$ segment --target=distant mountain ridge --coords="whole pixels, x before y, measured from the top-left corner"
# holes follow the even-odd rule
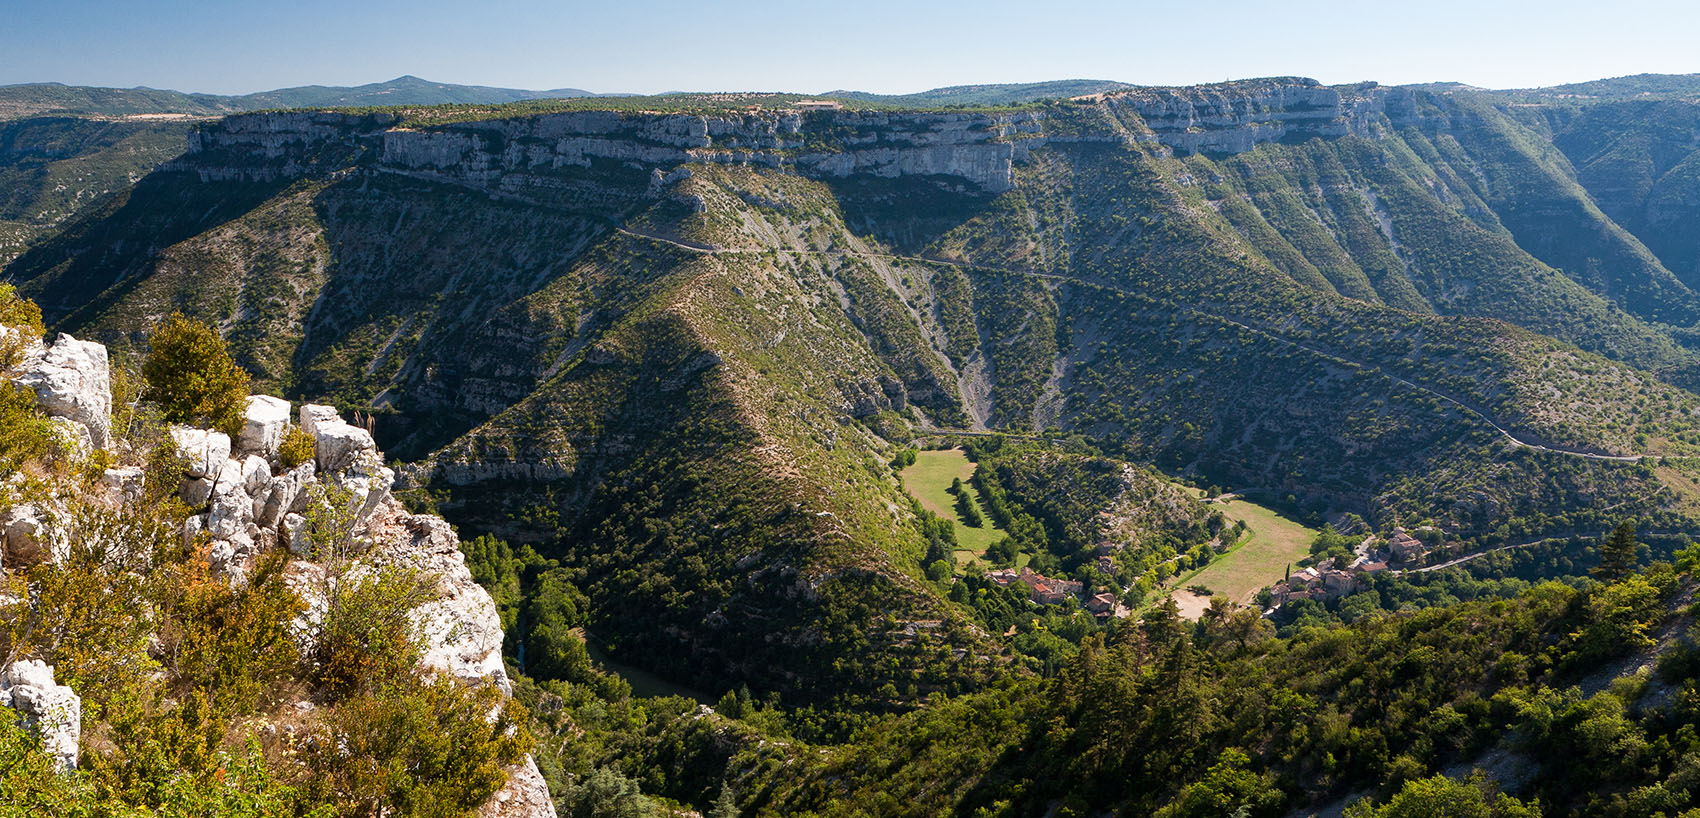
[[[240,95],[193,93],[143,87],[115,88],[67,85],[55,82],[0,85],[0,121],[47,115],[110,116],[161,114],[217,116],[261,110],[300,108],[461,105],[497,105],[539,100],[635,96],[622,93],[600,93],[578,88],[535,90],[433,82],[410,74],[387,81],[354,86],[298,86]],[[1009,105],[1155,87],[1102,79],[1064,79],[1035,82],[946,86],[908,94],[885,94],[845,89],[830,90],[813,96],[893,106]],[[1700,74],[1644,74],[1563,85],[1488,92],[1518,96],[1603,101],[1700,95]],[[1437,90],[1448,88],[1487,91],[1456,83],[1431,83],[1409,87]],[[681,96],[692,92],[675,92],[657,97]]]
[[[820,96],[894,104],[935,105],[965,104],[972,105],[990,105],[1022,103],[1045,99],[1066,98],[1136,88],[1132,84],[1108,80],[1068,79],[1029,83],[969,85],[940,87],[910,94],[891,95],[841,89],[826,92]]]
[[[304,108],[338,106],[429,105],[450,104],[501,104],[528,100],[611,96],[574,88],[529,90],[430,82],[409,74],[388,81],[349,87],[309,85],[238,95],[199,94],[141,87],[126,89],[63,85],[59,83],[34,83],[0,86],[0,119],[51,114],[90,115],[178,114],[217,115],[278,108]]]

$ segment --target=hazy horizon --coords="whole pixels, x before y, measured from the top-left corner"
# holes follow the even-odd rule
[[[1602,15],[1598,4],[1519,2],[1366,6],[1313,0],[1274,7],[1235,0],[1203,9],[1137,3],[1108,6],[1063,0],[1037,14],[1012,0],[966,4],[871,1],[846,14],[766,0],[729,7],[656,0],[536,9],[498,0],[470,13],[443,0],[347,6],[316,0],[289,6],[191,2],[160,8],[102,1],[12,9],[0,38],[0,84],[47,82],[118,88],[148,87],[193,93],[240,94],[306,85],[357,86],[412,75],[434,82],[538,90],[574,88],[601,93],[655,94],[676,91],[784,91],[815,94],[838,88],[901,95],[938,87],[1086,78],[1149,85],[1184,85],[1269,76],[1307,76],[1330,85],[1370,80],[1388,85],[1454,81],[1486,88],[1530,88],[1644,73],[1684,74],[1700,71],[1688,41],[1700,9],[1671,2],[1627,2]]]

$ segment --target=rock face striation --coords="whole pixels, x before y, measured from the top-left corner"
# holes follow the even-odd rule
[[[205,546],[210,567],[229,582],[243,583],[261,554],[287,547],[298,557],[287,568],[286,578],[309,605],[296,631],[305,654],[325,605],[323,587],[329,560],[339,560],[356,571],[361,564],[407,565],[435,581],[436,598],[412,611],[426,644],[423,663],[468,684],[490,683],[507,695],[513,690],[501,658],[503,631],[495,602],[471,577],[452,527],[439,517],[409,514],[390,493],[395,479],[368,431],[345,422],[333,407],[309,404],[299,408],[299,425],[315,439],[313,460],[291,466],[283,462],[278,448],[290,424],[290,402],[271,396],[249,397],[241,432],[234,438],[213,430],[176,426],[168,431],[183,466],[179,496],[198,512],[187,519],[182,534],[186,543]],[[111,448],[111,400],[106,347],[61,334],[51,346],[34,345],[8,376],[35,389],[38,405],[77,440],[96,447]],[[69,687],[54,683],[53,669],[37,661],[17,661],[0,671],[0,704],[16,709],[64,770],[77,766],[81,699]],[[53,534],[53,512],[20,503],[0,510],[1,567],[14,568],[60,558],[64,547]],[[479,814],[512,818],[538,818],[555,815],[547,788],[530,757],[510,770],[510,781]],[[99,482],[115,505],[140,498],[142,470],[129,467],[107,470]],[[313,521],[344,528],[347,553],[316,554],[308,534]]]
[[[1105,103],[1125,120],[1134,120],[1150,132],[1142,138],[1161,143],[1183,153],[1239,154],[1267,142],[1353,135],[1374,137],[1386,126],[1398,127],[1420,119],[1416,94],[1410,89],[1373,86],[1328,87],[1306,78],[1275,78],[1172,88],[1138,88],[1105,96]]]
[[[166,167],[198,173],[205,180],[279,180],[358,165],[383,171],[441,179],[493,193],[570,207],[589,206],[593,195],[573,172],[602,165],[664,180],[649,191],[653,197],[681,164],[692,163],[753,164],[827,178],[927,176],[959,180],[986,192],[1001,193],[1014,187],[1013,168],[1049,142],[1113,142],[1125,139],[1160,143],[1182,153],[1235,154],[1270,141],[1376,135],[1386,129],[1422,121],[1428,115],[1416,90],[1375,86],[1324,86],[1312,79],[1285,77],[1176,88],[1133,88],[1081,101],[1103,105],[1119,123],[1093,133],[1053,122],[1042,108],[1001,112],[929,111],[815,111],[755,110],[743,113],[686,113],[579,111],[416,127],[403,125],[395,115],[291,112],[236,115],[201,126],[190,136],[188,154]]]
[[[62,332],[49,347],[37,342],[26,344],[24,359],[18,367],[16,382],[35,391],[37,402],[48,415],[58,421],[77,438],[96,448],[109,448],[111,403],[109,362],[106,347],[97,343],[80,341]]]
[[[277,179],[309,174],[320,164],[313,159],[367,155],[375,168],[440,177],[489,191],[570,201],[580,192],[561,179],[562,172],[606,162],[647,173],[693,161],[789,167],[811,175],[841,178],[859,173],[888,178],[910,175],[955,177],[994,193],[1011,188],[1011,166],[1018,153],[1014,138],[1040,135],[1044,116],[1037,112],[996,113],[766,112],[717,115],[585,111],[449,125],[425,129],[395,127],[393,117],[306,113],[274,113],[237,116],[204,126],[191,136],[189,155],[174,167],[198,171],[205,178]]]

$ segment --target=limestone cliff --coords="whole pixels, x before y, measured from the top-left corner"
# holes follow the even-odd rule
[[[331,158],[353,158],[396,172],[430,174],[486,190],[573,203],[575,190],[558,179],[561,170],[606,161],[645,171],[693,161],[783,167],[825,177],[930,175],[956,177],[987,191],[1002,192],[1011,188],[1011,164],[1017,154],[1011,137],[1039,134],[1044,117],[1035,111],[1006,113],[755,112],[739,115],[662,114],[583,111],[421,128],[400,127],[390,115],[356,116],[327,113],[272,113],[237,116],[203,126],[191,137],[188,157],[174,166],[194,170],[207,179],[277,179],[308,174]]]

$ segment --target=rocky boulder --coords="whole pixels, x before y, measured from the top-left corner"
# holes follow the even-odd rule
[[[215,477],[224,466],[231,452],[231,440],[227,435],[214,431],[174,425],[169,432],[176,446],[178,455],[187,460],[186,475],[190,478]]]
[[[144,470],[136,465],[105,470],[101,478],[101,483],[115,503],[132,503],[141,500],[144,487]]]
[[[240,451],[257,455],[267,461],[275,458],[290,419],[290,405],[288,401],[272,396],[256,395],[248,397],[245,413],[244,426],[238,437],[237,446]]]
[[[315,457],[320,469],[326,472],[339,472],[355,466],[363,460],[376,458],[376,445],[370,433],[365,430],[343,422],[318,422],[313,432],[315,439]]]
[[[81,705],[80,697],[69,687],[55,683],[53,668],[38,660],[19,660],[0,671],[0,706],[10,707],[19,713],[27,727],[41,738],[44,750],[53,757],[60,771],[74,769],[78,764],[79,752]]]
[[[307,462],[272,479],[264,489],[253,494],[254,502],[254,521],[262,527],[276,528],[288,513],[304,511],[306,505],[308,487],[317,482],[315,477],[316,467],[312,462]]]
[[[4,544],[3,555],[0,565],[15,569],[39,564],[52,556],[39,511],[31,505],[18,504],[0,513],[0,543]]]
[[[374,517],[369,529],[377,544],[375,559],[416,568],[436,580],[437,599],[414,610],[413,614],[424,636],[426,648],[424,663],[467,683],[490,682],[509,695],[512,688],[501,659],[503,635],[499,613],[490,595],[473,580],[453,528],[438,516],[406,514],[395,501],[388,501]]]
[[[111,403],[109,361],[106,348],[102,344],[80,341],[62,332],[41,357],[26,359],[16,380],[34,391],[38,405],[50,416],[69,420],[86,430],[93,447],[106,448],[110,443]]]
[[[342,419],[334,407],[315,404],[305,404],[299,409],[298,418],[299,425],[307,434],[316,436],[319,424],[336,423],[343,423]]]
[[[523,761],[506,769],[508,779],[504,787],[492,795],[474,814],[479,818],[556,818],[557,814],[545,781],[533,757],[527,755]]]

